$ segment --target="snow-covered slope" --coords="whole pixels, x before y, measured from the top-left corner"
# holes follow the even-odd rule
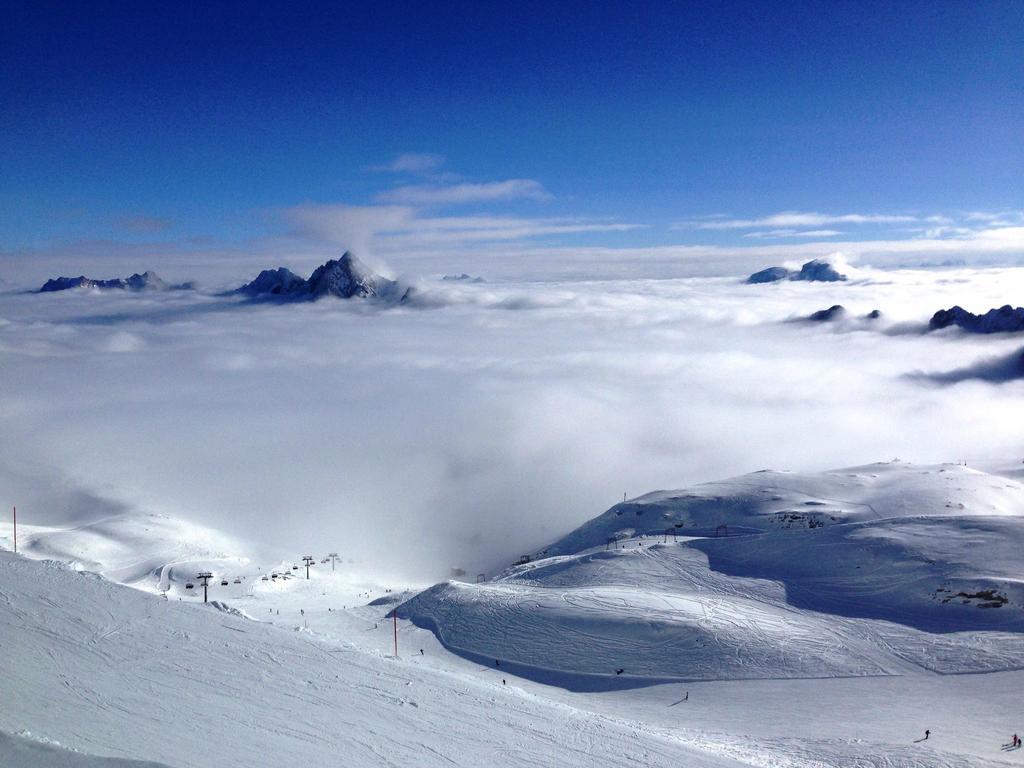
[[[110,515],[70,515],[62,521],[48,525],[18,525],[19,553],[37,559],[52,559],[67,563],[76,569],[98,573],[111,580],[145,590],[165,592],[175,595],[184,593],[186,584],[201,570],[213,571],[217,580],[242,574],[249,577],[260,572],[252,560],[253,545],[246,545],[207,527],[164,515],[137,511],[126,511]],[[9,550],[13,545],[13,532],[10,520],[0,523],[0,542]],[[267,563],[274,561],[266,548],[260,548]]]
[[[207,607],[179,584],[202,563],[244,574],[263,568],[264,552],[173,519],[130,512],[50,520],[20,537],[32,556],[60,556],[66,564],[0,553],[0,665],[7,695],[0,697],[0,765],[119,768],[121,758],[163,766],[252,766],[288,762],[353,765],[603,765],[940,767],[1011,766],[1019,753],[1005,750],[1024,673],[1019,582],[1021,544],[1015,480],[959,468],[884,465],[821,475],[762,473],[689,491],[646,496],[648,509],[685,511],[692,531],[716,522],[709,499],[719,496],[736,531],[707,537],[628,534],[607,520],[616,542],[533,560],[484,585],[442,584],[417,595],[362,584],[359,575],[314,568],[313,579],[254,579],[213,592]],[[928,591],[936,583],[972,592],[995,582],[1008,602]],[[394,607],[424,629],[399,621],[401,659],[389,658],[393,627],[386,617]],[[804,516],[776,519],[780,502],[793,509],[828,509],[827,522]],[[129,589],[81,569],[87,566],[145,589]],[[908,515],[903,503],[936,511],[935,515]],[[171,590],[156,594],[163,575]]]
[[[46,739],[34,739],[29,731],[14,735],[0,732],[0,754],[4,768],[167,768],[167,765],[146,761],[140,761],[109,757],[100,757],[75,750],[65,749],[61,745]]]
[[[1024,516],[1024,485],[1015,480],[956,465],[921,466],[896,461],[812,474],[804,474],[766,470],[723,481],[706,483],[684,489],[652,492],[614,506],[553,544],[543,554],[565,554],[608,543],[609,539],[661,534],[674,529],[678,535],[709,536],[817,528],[842,523],[862,522],[898,517]]]
[[[664,679],[745,679],[903,674],[910,668],[955,673],[1024,668],[1024,488],[1016,481],[955,465],[929,467],[892,463],[810,475],[764,472],[684,490],[654,493],[620,504],[486,585],[440,584],[400,606],[398,614],[435,631],[447,646],[469,657],[509,665],[529,676],[574,688],[645,684]]]
[[[101,756],[146,759],[184,768],[227,768],[284,764],[365,766],[538,765],[592,766],[597,755],[604,765],[735,766],[738,762],[685,745],[667,731],[646,733],[641,742],[630,725],[540,698],[491,678],[433,670],[411,657],[398,661],[305,631],[291,632],[210,607],[164,600],[52,562],[34,562],[0,552],[0,662],[5,694],[0,700],[0,733],[32,732],[96,758],[46,763],[51,751],[7,737],[0,741],[0,765],[20,765],[8,757],[29,751],[41,760],[27,765],[115,768],[116,762],[100,761]]]

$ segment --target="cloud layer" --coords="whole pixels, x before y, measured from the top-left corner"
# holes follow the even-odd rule
[[[378,202],[397,203],[430,206],[527,199],[542,201],[552,198],[540,182],[528,179],[511,179],[502,181],[482,183],[463,183],[444,185],[415,185],[403,186],[382,192],[377,195]]]
[[[818,469],[896,457],[925,461],[1014,456],[1021,451],[1022,381],[994,385],[973,379],[938,388],[906,376],[907,372],[952,370],[1019,351],[1020,340],[947,334],[895,334],[784,321],[840,302],[856,317],[878,306],[888,326],[925,321],[936,307],[958,303],[976,311],[1011,301],[1024,287],[1023,270],[865,273],[850,284],[746,286],[731,278],[530,282],[506,281],[431,287],[434,309],[389,309],[331,300],[300,306],[247,306],[202,294],[139,295],[80,293],[0,296],[0,361],[5,372],[0,468],[30,463],[41,483],[74,489],[61,498],[94,498],[197,520],[232,533],[304,549],[318,545],[350,553],[386,572],[402,569],[422,578],[442,578],[451,566],[487,571],[566,532],[623,496],[766,468]],[[18,484],[26,519],[61,501]]]

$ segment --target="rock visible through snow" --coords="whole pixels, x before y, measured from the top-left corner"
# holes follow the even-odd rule
[[[94,279],[83,276],[73,277],[60,277],[49,280],[39,289],[39,293],[60,291],[79,288],[98,289],[133,290],[187,290],[194,287],[190,282],[176,285],[169,285],[153,271],[147,271],[141,274],[135,273],[126,278],[102,279]]]
[[[776,282],[785,280],[798,281],[827,282],[836,282],[848,280],[846,275],[840,273],[828,262],[817,259],[804,263],[799,271],[793,271],[783,267],[770,267],[752,274],[747,279],[747,284],[756,284]]]
[[[314,300],[327,295],[345,299],[354,298],[393,298],[404,300],[410,296],[410,290],[400,295],[399,284],[376,273],[347,250],[339,259],[330,260],[313,271],[307,280],[282,267],[275,270],[264,270],[252,281],[232,292],[256,298],[275,297]]]

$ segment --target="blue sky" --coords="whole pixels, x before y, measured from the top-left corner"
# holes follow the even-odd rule
[[[59,248],[71,260],[84,242],[287,246],[296,239],[357,246],[391,228],[389,252],[436,247],[438,230],[461,248],[485,248],[495,243],[633,249],[693,245],[741,247],[770,243],[969,239],[998,228],[1017,245],[1024,174],[1024,5],[1018,2],[605,4],[597,3],[114,3],[6,3],[0,49],[0,254]]]

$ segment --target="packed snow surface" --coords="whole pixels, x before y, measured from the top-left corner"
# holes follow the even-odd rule
[[[614,676],[637,684],[669,678],[692,680],[899,675],[911,666],[945,674],[1024,668],[1024,573],[1024,487],[1014,480],[955,465],[924,467],[890,462],[812,475],[765,472],[682,490],[655,492],[618,505],[495,579],[479,586],[452,582],[437,585],[400,607],[400,615],[434,631],[449,648],[474,658],[512,661],[523,674],[577,688],[601,685],[593,676]]]
[[[319,554],[307,578],[290,556],[164,516],[135,513],[66,519],[18,531],[21,556],[0,552],[0,665],[7,695],[0,699],[0,765],[82,768],[249,766],[289,762],[352,765],[550,765],[956,767],[1019,765],[1020,753],[1007,745],[1018,723],[1024,660],[1021,581],[1022,489],[1019,470],[987,473],[957,465],[923,466],[891,463],[813,474],[763,472],[677,491],[655,492],[618,505],[492,580],[477,584],[449,582],[421,591],[364,579],[349,557],[331,565]],[[200,570],[211,570],[210,604],[184,585]],[[12,543],[6,523],[0,541]]]

